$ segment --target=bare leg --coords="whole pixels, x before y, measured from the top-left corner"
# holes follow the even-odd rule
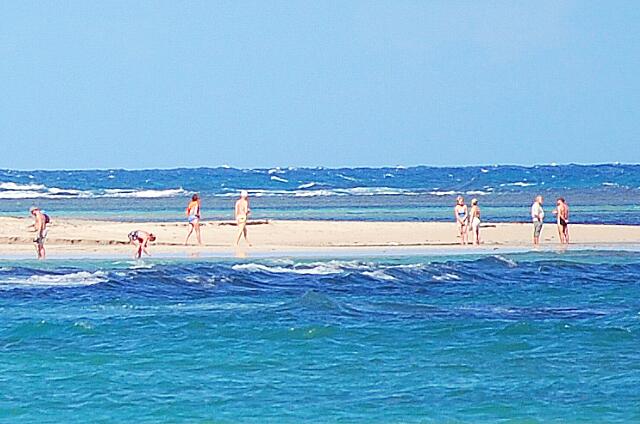
[[[201,235],[200,226],[199,222],[197,223],[196,223],[194,227],[195,229],[197,241],[199,245],[202,245]]]
[[[189,226],[189,230],[184,243],[186,246],[191,235],[194,230],[194,225],[190,223]]]
[[[249,247],[253,246],[252,245],[249,241],[247,237],[247,232],[246,223],[243,230],[243,232],[244,238]]]
[[[135,250],[134,251],[134,259],[138,259],[141,257],[142,249],[142,245],[141,243],[137,244],[136,243],[132,241],[132,243],[130,244],[134,245]]]
[[[238,224],[239,228],[238,234],[236,240],[236,246],[238,246],[241,238],[244,232],[246,225],[246,223],[240,223]]]
[[[561,244],[564,244],[564,234],[562,226],[563,225],[557,224],[559,239]]]

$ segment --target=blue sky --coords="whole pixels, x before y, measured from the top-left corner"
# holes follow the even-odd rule
[[[640,162],[640,3],[632,1],[594,2],[407,1],[254,1],[157,1],[59,2],[21,1],[0,3],[0,145],[0,168],[132,168],[229,165],[241,167],[304,166],[457,165],[507,163],[525,164],[548,163]]]

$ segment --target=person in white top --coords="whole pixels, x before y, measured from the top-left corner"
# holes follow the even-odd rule
[[[542,207],[543,203],[543,196],[537,195],[532,205],[531,210],[531,216],[533,223],[534,228],[533,241],[533,245],[538,245],[544,219],[544,211]]]

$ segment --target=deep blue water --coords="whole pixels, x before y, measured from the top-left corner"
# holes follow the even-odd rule
[[[84,217],[138,221],[151,219],[173,221],[182,218],[189,194],[197,191],[203,196],[203,217],[213,219],[226,219],[230,217],[234,199],[240,189],[248,189],[252,196],[255,218],[287,219],[364,220],[411,220],[434,221],[451,220],[455,195],[479,198],[485,220],[496,222],[529,220],[528,209],[535,194],[544,194],[550,209],[558,196],[564,196],[572,207],[572,221],[640,225],[640,165],[603,164],[586,166],[572,165],[523,167],[517,166],[495,166],[444,168],[422,167],[324,169],[294,168],[252,169],[212,168],[157,170],[20,171],[0,169],[0,215],[23,215],[32,204],[37,203],[53,216]]]
[[[322,259],[202,260],[192,261],[160,260],[136,263],[112,261],[0,261],[0,422],[207,422],[348,423],[487,422],[640,422],[640,253],[604,251],[592,252],[514,254],[495,256]]]

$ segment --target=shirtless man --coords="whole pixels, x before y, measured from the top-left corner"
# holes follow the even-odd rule
[[[235,215],[236,223],[239,229],[235,245],[238,246],[240,242],[240,240],[243,236],[247,244],[250,246],[252,246],[247,237],[247,230],[246,228],[248,217],[251,212],[249,205],[248,192],[243,190],[240,195],[240,199],[236,201],[235,208]]]
[[[134,259],[141,259],[143,252],[149,256],[151,256],[147,249],[148,243],[156,240],[156,236],[153,234],[145,231],[139,230],[135,230],[128,234],[128,236],[130,243],[135,246],[134,255]]]
[[[456,221],[462,245],[466,245],[468,240],[468,233],[467,228],[469,220],[468,209],[464,202],[464,198],[462,196],[458,196],[456,200],[456,205],[454,208],[454,214]]]
[[[48,233],[47,224],[49,223],[49,219],[48,215],[44,214],[38,207],[31,207],[29,211],[34,218],[34,223],[30,227],[36,232],[36,236],[33,242],[36,244],[37,258],[41,260],[46,258],[46,253],[44,245]]]
[[[539,245],[539,239],[541,232],[543,224],[544,218],[544,211],[542,207],[543,203],[543,197],[539,195],[534,199],[531,209],[531,216],[534,228],[533,243],[535,246]]]
[[[569,244],[569,232],[568,228],[569,220],[569,208],[564,198],[563,197],[559,197],[556,204],[557,208],[553,212],[557,219],[557,224],[560,242],[563,244]]]

